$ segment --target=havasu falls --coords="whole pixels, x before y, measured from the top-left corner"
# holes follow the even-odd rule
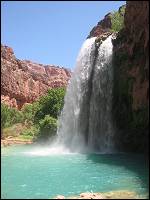
[[[109,36],[100,46],[99,43],[96,39],[96,37],[91,38],[86,40],[83,45],[78,56],[75,70],[73,75],[68,86],[65,98],[65,102],[64,107],[59,120],[58,136],[57,141],[58,146],[63,145],[72,150],[73,151],[85,151],[85,149],[89,151],[112,152],[113,148],[113,129],[111,116],[112,100],[113,75],[112,62],[112,36]]]
[[[64,68],[61,70],[57,67],[49,66],[49,70],[41,64],[37,65],[32,62],[27,61],[23,62],[18,60],[10,48],[2,48],[3,62],[2,68],[4,72],[9,71],[6,69],[13,69],[14,71],[10,73],[11,79],[4,73],[3,74],[3,91],[9,96],[6,89],[15,86],[11,80],[17,79],[16,84],[19,91],[24,91],[24,86],[30,88],[28,95],[33,96],[35,91],[41,96],[39,88],[43,89],[53,85],[62,87],[69,82],[64,98],[64,88],[56,88],[51,90],[46,96],[42,96],[41,101],[34,102],[25,110],[9,111],[7,107],[3,107],[4,118],[12,112],[17,116],[23,116],[24,121],[17,121],[9,127],[3,125],[3,133],[7,134],[9,130],[16,131],[15,136],[4,137],[7,141],[15,139],[22,138],[33,144],[22,144],[18,145],[14,143],[2,147],[1,160],[1,179],[2,199],[35,199],[68,198],[72,199],[80,195],[78,198],[128,199],[145,199],[149,197],[149,175],[147,157],[145,149],[147,142],[147,106],[147,71],[147,47],[148,39],[145,25],[148,21],[146,20],[148,3],[127,1],[126,7],[122,5],[117,12],[107,14],[91,31],[88,37],[83,44],[76,61],[76,65],[70,79],[70,72]],[[17,101],[18,109],[22,105]],[[48,85],[50,78],[53,84]],[[27,64],[33,70],[29,71]],[[26,83],[17,80],[18,77]],[[33,87],[33,94],[29,94]],[[21,133],[23,127],[24,135]],[[8,125],[8,119],[5,124]],[[42,80],[42,88],[40,85]],[[11,100],[7,98],[4,100]]]
[[[141,155],[114,153],[114,146],[113,137],[114,133],[111,114],[112,104],[113,75],[112,58],[112,37],[111,35],[101,43],[94,37],[86,40],[83,45],[78,56],[75,70],[68,86],[65,98],[65,103],[59,119],[59,127],[57,133],[57,137],[48,145],[39,145],[35,144],[27,146],[25,145],[10,147],[2,150],[2,196],[4,199],[11,198],[20,198],[27,199],[32,198],[36,199],[53,198],[60,194],[68,197],[78,195],[83,192],[91,192],[90,195],[94,195],[93,192],[102,192],[96,198],[112,199],[121,198],[147,198],[148,194],[148,181],[147,176],[148,170],[144,159]],[[10,166],[10,159],[14,161]]]

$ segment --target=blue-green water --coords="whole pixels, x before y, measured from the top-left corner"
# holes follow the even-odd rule
[[[13,146],[5,148],[2,148],[2,156],[1,160],[2,164],[1,171],[1,180],[2,198],[5,199],[11,198],[12,199],[33,199],[52,198],[59,194],[67,196],[77,195],[83,192],[91,191],[96,192],[105,192],[115,190],[126,190],[135,191],[141,194],[148,193],[148,167],[143,156],[139,155],[127,154],[61,154],[57,155],[47,154],[27,154],[36,151],[34,146],[30,145],[21,145],[19,146]]]

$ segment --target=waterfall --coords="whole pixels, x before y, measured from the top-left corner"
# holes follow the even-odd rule
[[[87,149],[91,151],[95,151],[106,152],[111,151],[113,147],[113,129],[111,117],[112,97],[113,75],[111,63],[112,63],[112,48],[113,48],[110,35],[98,48],[96,45],[96,37],[91,38],[86,40],[83,45],[78,56],[76,64],[75,70],[70,80],[66,93],[64,102],[64,107],[59,118],[58,123],[59,121],[57,135],[58,133],[57,143],[58,143],[67,147],[73,151],[81,151]]]

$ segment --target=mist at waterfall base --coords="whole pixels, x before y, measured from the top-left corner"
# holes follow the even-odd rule
[[[112,48],[111,35],[99,46],[97,45],[96,38],[87,39],[83,45],[79,54],[75,70],[68,86],[65,98],[65,103],[59,121],[59,126],[56,138],[47,146],[34,144],[30,145],[22,145],[6,147],[2,148],[2,164],[1,171],[2,195],[3,199],[35,199],[52,198],[59,194],[67,196],[78,195],[83,192],[102,192],[120,190],[127,190],[134,191],[141,195],[148,193],[148,167],[143,156],[131,154],[120,154],[114,153],[113,137],[114,133],[111,114],[111,110],[113,79],[113,73],[111,64],[112,54]]]

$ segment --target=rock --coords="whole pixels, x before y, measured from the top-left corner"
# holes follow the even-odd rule
[[[97,24],[98,25],[94,27],[87,38],[94,37],[96,37],[104,34],[105,33],[110,31],[111,27],[111,19],[110,15],[111,15],[110,13],[106,15],[103,20],[102,20]]]
[[[62,195],[59,195],[55,198],[58,199],[64,199],[66,198]]]
[[[126,75],[131,78],[135,79],[133,86],[132,94],[133,100],[132,106],[133,110],[135,110],[139,109],[142,105],[147,105],[149,100],[148,95],[149,86],[148,82],[149,78],[145,75],[148,74],[149,68],[149,30],[148,32],[149,26],[149,3],[145,1],[132,2],[128,1],[127,2],[125,16],[125,28],[121,31],[119,37],[115,40],[118,40],[116,45],[114,45],[114,49],[117,53],[122,52],[126,53],[129,58],[127,59],[122,63],[121,62],[122,67],[119,68],[125,69],[127,73]],[[130,65],[132,67],[127,67]],[[143,75],[142,73],[143,70]]]
[[[116,147],[121,151],[148,152],[148,138],[149,130],[148,132],[149,122],[149,1],[127,1],[126,4],[125,14],[123,6],[120,7],[118,12],[120,16],[124,16],[124,25],[121,30],[117,32],[112,34],[113,50],[114,89],[113,90],[113,119],[117,130],[114,139]],[[91,31],[88,38],[97,37],[96,42],[96,47],[98,47],[112,32],[112,24],[111,18],[112,13],[108,13]]]
[[[149,1],[127,1],[126,6],[124,22],[124,27],[118,34],[117,38],[113,41],[114,49],[114,62],[113,64],[115,73],[114,74],[114,84],[115,92],[113,109],[114,107],[114,118],[116,121],[118,132],[116,135],[116,139],[118,148],[122,151],[126,150],[131,151],[135,151],[144,152],[148,151],[148,135],[149,113],[149,47]]]
[[[80,196],[82,199],[104,199],[104,196],[102,194],[98,193],[90,193],[86,192],[88,193],[81,193]]]
[[[124,190],[116,190],[118,191],[114,191],[106,192],[104,194],[106,199],[139,199],[139,196],[137,195],[138,194],[132,191]]]
[[[51,88],[66,87],[71,76],[71,72],[70,70],[65,68],[52,65],[44,65],[36,63],[26,60],[18,60],[15,56],[12,48],[5,46],[1,45],[1,102],[5,103],[11,107],[15,107],[20,109],[23,105],[27,103],[31,103],[38,99],[40,96],[45,94],[49,88]]]
[[[96,37],[100,37],[98,36],[105,35],[103,34],[110,32],[108,33],[112,33],[111,28],[112,30],[112,17],[113,13],[107,13],[109,14],[105,15],[104,19],[103,19],[100,21],[98,23],[91,31],[88,37],[86,38]],[[123,11],[122,13],[122,8],[126,6],[124,5],[120,7],[118,11],[118,12],[120,15],[124,15]]]
[[[97,37],[95,41],[97,47],[99,47],[106,38],[112,34],[111,32],[107,32]]]

